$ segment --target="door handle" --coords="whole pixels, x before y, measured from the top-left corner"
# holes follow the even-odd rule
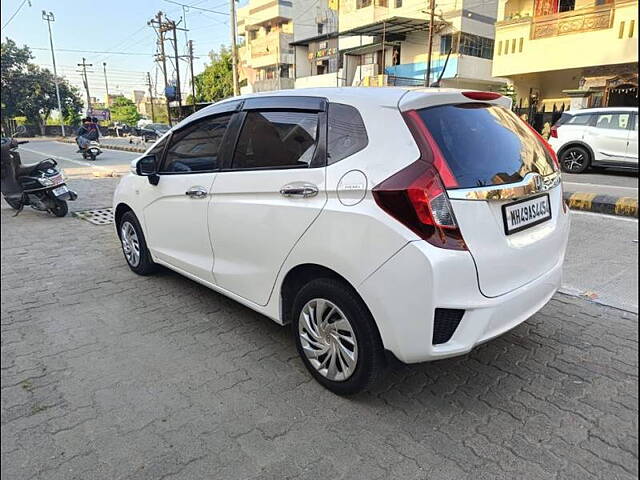
[[[194,186],[184,193],[191,198],[203,198],[207,197],[208,193],[208,191],[205,187],[199,186]]]
[[[317,186],[310,183],[300,182],[296,182],[283,186],[280,190],[280,195],[287,197],[301,197],[305,198],[312,197],[318,194],[319,191]]]

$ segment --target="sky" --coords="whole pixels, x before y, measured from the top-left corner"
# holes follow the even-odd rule
[[[80,2],[75,0],[1,0],[2,39],[11,38],[20,46],[26,45],[31,48],[37,64],[52,69],[52,63],[47,24],[42,18],[42,10],[54,13],[56,22],[51,23],[58,73],[80,88],[85,97],[78,65],[84,57],[93,67],[88,68],[88,80],[91,96],[103,100],[106,90],[102,62],[106,62],[109,93],[120,93],[130,96],[133,90],[146,90],[146,72],[150,72],[152,85],[157,85],[158,92],[162,90],[162,75],[152,56],[156,50],[156,32],[146,23],[160,10],[177,23],[183,16],[183,7],[174,2],[223,13],[219,14],[186,7],[186,22],[188,38],[194,41],[194,70],[196,74],[202,71],[208,59],[208,53],[230,43],[228,0],[120,0]],[[190,88],[185,78],[189,76],[188,63],[186,59],[180,62],[181,89],[188,95]],[[179,55],[187,54],[185,32],[178,31]],[[173,67],[168,64],[170,79],[173,75]],[[165,49],[172,48],[172,44],[166,42]],[[4,27],[16,11],[15,17]],[[179,26],[185,24],[184,18]]]

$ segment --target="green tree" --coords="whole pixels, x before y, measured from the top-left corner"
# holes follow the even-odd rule
[[[222,46],[219,52],[209,52],[210,62],[205,68],[203,72],[195,76],[196,96],[196,101],[200,102],[204,101],[209,102],[214,102],[233,95],[232,62],[230,50],[226,47]]]
[[[141,116],[137,110],[135,103],[131,100],[123,96],[119,96],[114,99],[110,108],[112,121],[117,122],[121,122],[130,125],[136,125]]]
[[[1,87],[2,121],[3,127],[7,127],[9,119],[18,116],[23,116],[27,117],[28,122],[39,126],[42,134],[52,111],[58,107],[55,89],[55,76],[47,69],[43,69],[29,61],[33,58],[28,47],[18,47],[13,40],[7,38],[1,45],[1,68],[2,72]],[[77,89],[69,84],[65,79],[58,77],[58,82],[64,118],[74,119],[83,105]]]

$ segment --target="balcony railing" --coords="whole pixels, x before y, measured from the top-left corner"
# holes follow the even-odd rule
[[[586,11],[570,11],[534,18],[531,30],[531,39],[537,39],[598,30],[607,29],[612,28],[613,10],[610,6],[599,7],[591,8]]]

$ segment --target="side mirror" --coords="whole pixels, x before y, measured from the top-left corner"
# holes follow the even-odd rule
[[[140,176],[146,176],[151,184],[156,185],[158,184],[159,178],[157,171],[158,167],[156,161],[156,155],[148,155],[147,156],[140,158],[136,164],[136,174]]]

